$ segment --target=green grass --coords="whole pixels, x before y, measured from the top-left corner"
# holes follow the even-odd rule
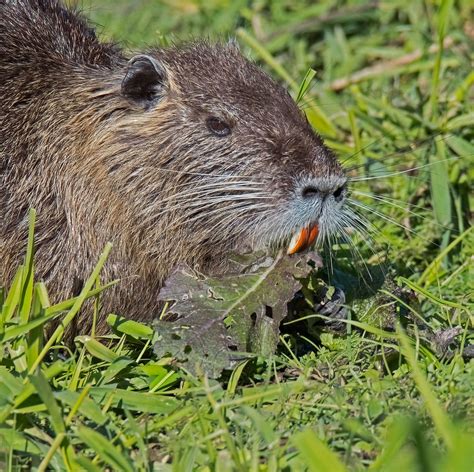
[[[131,47],[199,36],[236,37],[244,50],[291,90],[312,123],[351,170],[353,197],[383,214],[364,212],[378,228],[372,250],[364,240],[355,240],[360,257],[343,245],[335,249],[334,271],[327,278],[346,284],[351,309],[345,332],[335,332],[304,308],[302,321],[287,324],[277,356],[243,363],[219,383],[175,369],[171,358],[157,359],[153,353],[153,333],[146,327],[132,322],[121,324],[121,331],[101,340],[84,333],[71,348],[61,343],[62,327],[46,340],[41,329],[48,320],[61,317],[64,326],[70,323],[87,297],[107,297],[107,286],[97,286],[98,273],[111,248],[107,247],[79,297],[51,305],[46,287],[34,278],[33,212],[30,240],[25,259],[11,285],[0,292],[0,470],[58,470],[271,471],[278,470],[471,471],[474,422],[472,361],[466,360],[466,347],[473,342],[473,233],[468,226],[473,197],[469,193],[474,166],[473,47],[472,5],[468,0],[432,2],[395,0],[375,6],[369,2],[308,1],[185,0],[160,2],[112,0],[89,2],[82,5],[109,37],[124,41]],[[377,293],[364,298],[368,270],[374,272],[382,264],[388,282]],[[458,328],[456,343],[444,347],[440,334]]]

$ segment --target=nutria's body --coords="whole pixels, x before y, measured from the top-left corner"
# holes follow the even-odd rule
[[[130,60],[116,46],[101,43],[80,16],[52,0],[0,0],[0,285],[9,284],[26,248],[28,208],[37,209],[36,242],[36,276],[46,282],[54,302],[72,295],[90,273],[107,241],[115,245],[102,273],[103,280],[121,279],[121,283],[104,297],[102,314],[112,311],[145,321],[158,314],[157,295],[163,280],[179,260],[208,270],[220,263],[229,250],[284,242],[296,229],[318,221],[321,234],[329,233],[339,222],[337,214],[343,202],[345,180],[338,162],[313,132],[287,92],[254,65],[243,58],[235,46],[213,46],[198,42],[182,48],[158,49]],[[83,313],[79,327],[87,330],[89,314]],[[99,332],[106,327],[100,319]]]

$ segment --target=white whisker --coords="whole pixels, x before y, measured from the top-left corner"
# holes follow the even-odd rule
[[[412,172],[418,170],[431,166],[438,163],[454,160],[458,160],[457,156],[445,159],[444,159],[429,163],[419,166],[404,170],[382,175],[376,176],[372,176],[356,178],[349,177],[348,181],[356,182],[372,180],[391,177]]]

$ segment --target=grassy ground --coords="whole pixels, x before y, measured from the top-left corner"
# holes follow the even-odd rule
[[[78,338],[74,349],[65,348],[59,335],[44,344],[41,339],[42,323],[60,313],[68,323],[82,304],[84,296],[50,307],[45,286],[31,278],[31,250],[11,287],[0,293],[0,446],[0,469],[104,470],[329,471],[357,470],[472,471],[473,417],[473,369],[468,359],[473,336],[473,234],[469,226],[474,149],[473,66],[474,23],[471,2],[396,0],[388,2],[274,0],[96,1],[83,4],[85,12],[104,28],[104,34],[126,43],[129,48],[205,35],[214,38],[236,37],[245,53],[254,58],[296,96],[309,67],[318,72],[300,102],[312,123],[344,162],[353,181],[351,199],[370,208],[359,208],[375,225],[372,244],[356,238],[357,251],[352,253],[344,245],[334,246],[329,282],[344,284],[350,303],[350,316],[343,333],[333,331],[318,317],[287,325],[277,356],[243,364],[219,382],[173,369],[171,359],[154,357],[148,328],[129,323],[113,339]],[[367,273],[382,269],[387,282],[376,294],[364,295],[371,283]],[[92,290],[103,258],[88,284]]]

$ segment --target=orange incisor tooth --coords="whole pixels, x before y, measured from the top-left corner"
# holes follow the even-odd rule
[[[302,228],[299,233],[295,234],[292,239],[290,243],[290,245],[287,251],[288,254],[294,254],[305,248],[307,245],[309,234],[309,230],[306,228]]]
[[[314,243],[318,234],[319,230],[318,225],[314,225],[313,227],[309,228],[302,228],[299,233],[297,233],[292,237],[287,253],[291,255],[306,249]]]
[[[313,245],[319,232],[319,230],[318,225],[314,225],[310,230],[310,231],[307,244],[308,247],[312,245]]]

